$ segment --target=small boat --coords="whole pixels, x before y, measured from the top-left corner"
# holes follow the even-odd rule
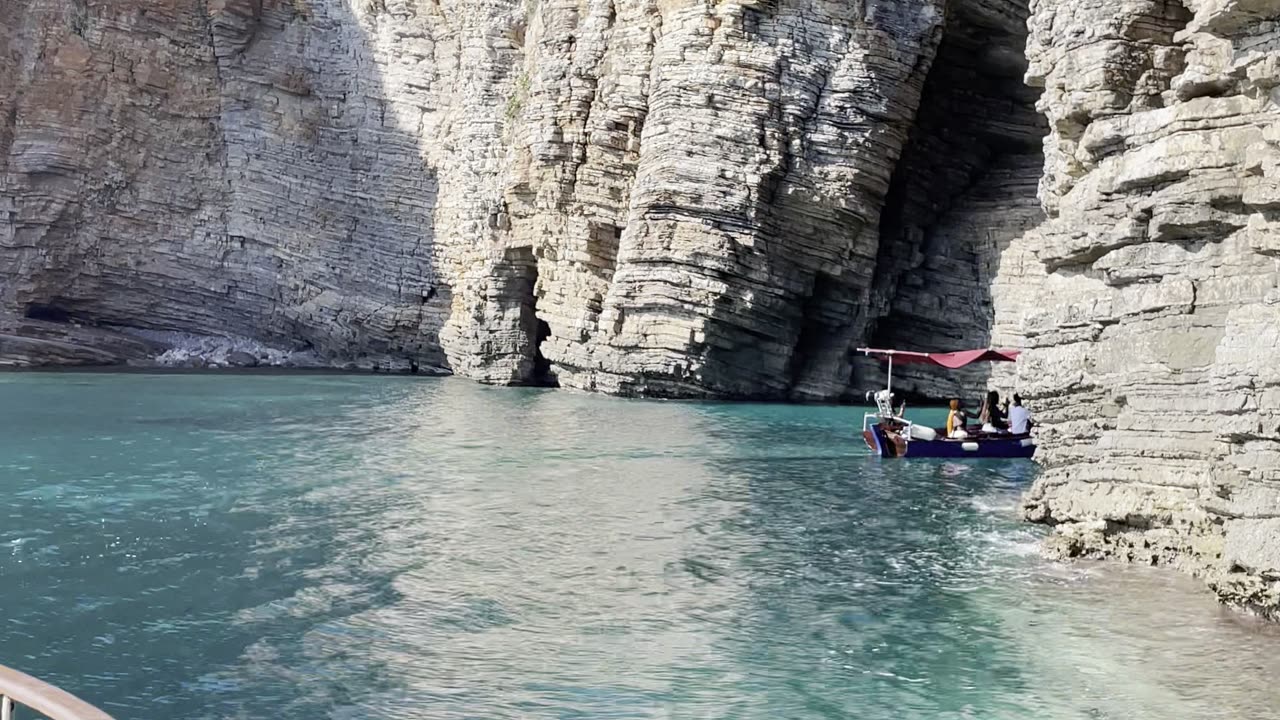
[[[892,377],[894,364],[930,364],[954,370],[978,362],[1015,362],[1020,351],[1005,349],[983,349],[944,353],[936,353],[861,348],[857,351],[869,356],[878,356],[888,359],[887,388],[872,394],[877,405],[877,412],[864,414],[862,435],[870,450],[882,457],[962,458],[1032,458],[1037,447],[1029,433],[987,432],[972,426],[966,428],[965,437],[948,438],[944,429],[917,424],[902,416],[902,410],[895,411],[893,406]]]

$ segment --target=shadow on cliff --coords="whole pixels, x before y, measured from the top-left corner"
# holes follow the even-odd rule
[[[814,184],[813,158],[787,156],[782,167],[762,178],[753,195],[768,211],[737,226],[718,219],[720,229],[758,234],[767,241],[743,250],[735,265],[768,277],[772,285],[763,293],[748,284],[741,297],[719,297],[707,332],[706,371],[712,385],[735,396],[805,401],[838,399],[862,401],[863,391],[883,385],[883,371],[859,362],[851,351],[865,342],[902,349],[955,350],[987,345],[993,323],[991,284],[999,256],[1014,236],[1038,221],[1035,183],[1046,122],[1034,109],[1038,93],[1023,84],[1026,7],[1020,16],[994,13],[975,0],[952,2],[935,59],[929,66],[924,56],[908,78],[871,66],[874,92],[825,88],[805,132],[829,126],[854,139],[871,127],[885,137],[850,145],[841,161],[869,168],[848,185],[846,197],[826,198],[808,191]],[[985,386],[990,369],[977,368],[918,387],[935,398]],[[878,161],[888,183],[868,181]],[[906,137],[896,162],[895,131]],[[762,21],[754,27],[763,34],[769,23]],[[922,88],[919,99],[905,88]],[[1014,209],[1001,215],[1001,202]]]
[[[89,6],[69,39],[85,50],[84,78],[102,77],[100,93],[61,93],[83,132],[66,132],[53,156],[74,157],[74,165],[56,171],[75,182],[74,194],[59,191],[41,205],[49,172],[31,166],[15,187],[17,234],[31,234],[43,260],[9,299],[10,311],[49,321],[246,339],[285,350],[307,352],[323,364],[408,370],[445,364],[437,336],[450,306],[448,287],[440,280],[433,257],[436,174],[425,164],[417,120],[429,99],[400,96],[387,84],[369,18],[362,18],[343,0],[226,0],[218,4],[189,3],[162,13],[142,11],[121,24],[100,5]],[[58,95],[58,69],[37,69],[17,114],[40,112],[41,97]],[[160,51],[137,38],[154,35],[173,39]],[[101,66],[107,56],[131,73],[108,72]]]
[[[437,174],[427,165],[421,127],[423,115],[434,108],[430,92],[414,85],[391,87],[392,64],[432,50],[403,43],[391,51],[377,46],[379,22],[414,23],[417,17],[389,17],[385,3],[369,3],[362,17],[347,0],[238,0],[240,22],[211,21],[224,96],[222,119],[231,202],[227,218],[228,240],[244,249],[258,243],[277,261],[277,304],[270,309],[281,321],[256,330],[286,339],[295,338],[324,356],[403,369],[445,364],[437,335],[449,312],[450,293],[435,268],[433,219],[438,191]],[[280,178],[289,179],[280,198]],[[275,131],[263,141],[263,128]]]
[[[1000,260],[1014,239],[1043,221],[1036,189],[1043,162],[1041,146],[1048,124],[1034,107],[1041,91],[1025,86],[1026,6],[1016,16],[990,15],[981,3],[970,0],[952,4],[945,34],[925,86],[915,125],[894,174],[881,218],[879,248],[867,335],[870,346],[923,351],[949,351],[989,346],[995,321],[993,287],[1000,272]],[[958,371],[902,368],[894,373],[899,395],[929,400],[979,396],[992,377],[992,367],[985,363]],[[875,360],[856,360],[852,386],[865,390],[884,385],[884,369]]]
[[[873,236],[864,230],[874,223],[893,157],[905,137],[928,61],[941,30],[935,3],[906,3],[864,11],[859,4],[794,2],[787,0],[744,7],[738,42],[763,46],[780,59],[775,76],[765,79],[784,87],[782,101],[765,100],[770,114],[762,120],[762,137],[748,140],[769,150],[769,160],[738,207],[702,214],[697,220],[730,237],[725,282],[731,289],[716,300],[706,331],[704,383],[718,393],[763,400],[826,401],[838,398],[847,388],[850,347],[859,339],[866,318],[865,303],[870,274],[862,261],[875,250]],[[878,42],[898,45],[887,55],[855,51]],[[826,48],[843,46],[845,51],[833,54]]]

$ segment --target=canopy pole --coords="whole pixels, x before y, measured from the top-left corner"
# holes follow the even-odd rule
[[[891,394],[892,386],[893,360],[893,355],[889,353],[888,358],[887,391]]]

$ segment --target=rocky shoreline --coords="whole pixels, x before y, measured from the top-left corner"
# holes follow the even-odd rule
[[[1280,271],[1273,218],[1279,185],[1276,87],[1280,85],[1280,2],[1185,2],[1062,3],[1042,0],[1032,5],[1028,80],[1045,88],[1038,106],[1051,122],[1040,194],[1048,219],[1025,239],[1046,276],[1037,286],[1039,308],[1019,314],[1027,354],[1019,375],[1045,426],[1041,435],[1043,473],[1025,502],[1025,517],[1057,528],[1049,549],[1065,556],[1103,557],[1180,568],[1202,577],[1224,601],[1275,618],[1280,607],[1280,373],[1273,359],[1280,344]]]
[[[0,369],[24,369],[74,367],[113,369],[272,369],[380,372],[449,375],[448,369],[432,366],[420,366],[410,360],[372,357],[322,358],[310,349],[284,349],[267,346],[247,338],[122,328],[95,328],[72,324],[0,317]]]

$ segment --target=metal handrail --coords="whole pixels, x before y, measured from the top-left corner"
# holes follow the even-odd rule
[[[106,713],[65,691],[22,672],[0,665],[0,720],[12,720],[14,704],[25,706],[52,720],[113,720]]]

